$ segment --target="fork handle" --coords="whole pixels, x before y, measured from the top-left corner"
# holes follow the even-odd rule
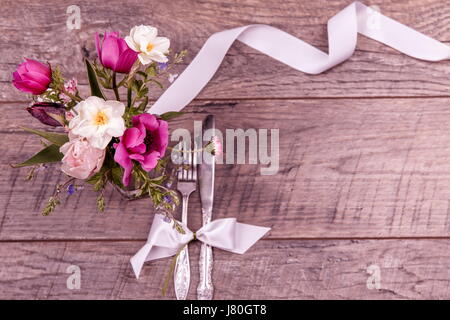
[[[214,288],[213,289],[212,278],[213,256],[212,247],[206,244],[202,243],[201,247],[199,263],[200,275],[200,279],[199,284],[197,288],[197,294],[198,300],[212,300]]]
[[[175,270],[174,275],[174,282],[175,292],[177,300],[186,300],[187,295],[189,290],[190,282],[190,267],[188,249],[187,244],[180,253],[177,258]],[[183,195],[182,204],[182,223],[187,224],[187,215],[189,195]]]
[[[177,300],[186,300],[189,289],[190,283],[190,271],[189,256],[187,246],[182,250],[177,258],[177,261],[174,276],[174,283],[176,296]]]

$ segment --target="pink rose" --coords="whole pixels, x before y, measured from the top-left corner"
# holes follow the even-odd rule
[[[166,121],[158,119],[153,115],[147,113],[134,116],[132,121],[133,127],[125,130],[124,134],[120,139],[120,143],[113,145],[116,150],[114,160],[124,168],[123,185],[128,186],[133,166],[133,160],[139,163],[146,172],[150,171],[156,167],[158,161],[165,153],[168,143],[168,125]]]
[[[34,95],[39,95],[45,92],[48,88],[52,80],[51,70],[49,66],[38,61],[30,59],[24,59],[27,60],[18,66],[17,70],[13,74],[13,79],[12,84],[18,89],[24,92],[30,93]]]
[[[128,46],[124,39],[120,38],[118,32],[106,32],[102,43],[98,33],[96,33],[96,47],[98,55],[100,61],[103,66],[112,70],[119,73],[129,73],[133,65],[137,58],[138,53],[128,47]]]
[[[91,147],[86,139],[69,134],[70,141],[60,147],[60,152],[64,154],[62,162],[61,170],[68,175],[78,179],[87,179],[94,173],[98,172],[101,168],[103,164],[105,156],[105,150],[103,150]]]

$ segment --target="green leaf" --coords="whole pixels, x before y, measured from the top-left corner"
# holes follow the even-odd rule
[[[103,174],[103,172],[99,171],[101,172],[96,173],[90,177],[90,178],[86,180],[87,183],[92,184],[96,184],[98,180],[102,178]]]
[[[47,140],[57,146],[61,146],[67,142],[69,141],[68,135],[67,134],[63,134],[48,132],[33,129],[25,127],[21,127],[22,129],[26,131],[37,135]]]
[[[141,71],[138,71],[135,73],[140,75],[145,79],[147,79],[147,74],[145,72]]]
[[[184,114],[184,112],[168,112],[161,114],[159,117],[163,120],[167,121],[175,118]]]
[[[111,171],[111,178],[112,182],[118,186],[118,187],[122,188],[124,187],[122,183],[122,181],[123,171],[121,167],[113,167]]]
[[[97,207],[99,212],[104,212],[105,206],[105,201],[103,193],[101,193],[97,198]]]
[[[98,173],[96,173],[86,180],[84,181],[95,186],[96,184],[100,183],[99,181],[104,179],[104,176],[106,172],[108,169],[104,164],[103,166]],[[108,159],[105,159],[105,164],[107,160]]]
[[[24,162],[21,163],[16,165],[10,165],[15,168],[22,167],[30,166],[45,163],[58,162],[62,160],[63,156],[63,155],[59,150],[59,146],[53,144],[43,149],[32,157]]]
[[[149,101],[148,97],[145,97],[143,101],[139,104],[138,109],[140,112],[144,112],[148,103],[148,99]]]
[[[98,80],[94,69],[90,62],[86,59],[85,58],[85,63],[86,65],[89,82],[91,90],[91,95],[96,96],[105,100],[106,100],[104,96],[98,83]]]
[[[148,87],[145,86],[144,85],[138,93],[138,97],[141,98],[146,96],[146,94],[147,96],[149,91]]]
[[[152,82],[154,83],[159,87],[161,88],[159,89],[163,89],[164,87],[161,82],[158,81],[154,79],[149,79],[148,82]]]
[[[157,75],[156,66],[153,64],[150,65],[150,66],[146,68],[145,72],[148,76],[153,77]]]

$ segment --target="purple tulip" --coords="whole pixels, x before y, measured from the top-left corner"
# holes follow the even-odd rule
[[[96,33],[96,45],[98,56],[100,61],[103,66],[112,70],[119,73],[129,73],[133,65],[137,58],[138,53],[133,50],[129,48],[124,39],[119,37],[119,32],[106,32],[104,36],[103,42],[101,42],[100,38],[98,33]]]
[[[44,102],[38,102],[27,108],[27,111],[34,117],[44,124],[55,127],[59,126],[63,126],[64,121],[65,109],[63,105],[58,103]]]
[[[25,59],[25,62],[22,63],[13,74],[13,79],[12,84],[18,89],[24,92],[30,93],[34,95],[39,95],[45,92],[48,88],[52,80],[51,71],[50,67],[48,65],[35,60],[29,59]]]

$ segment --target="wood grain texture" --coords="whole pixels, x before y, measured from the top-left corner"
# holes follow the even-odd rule
[[[216,102],[198,103],[187,109],[189,113],[173,123],[172,128],[186,128],[192,131],[193,121],[202,119],[206,113],[216,114],[218,129],[276,128],[280,133],[280,167],[277,175],[265,176],[260,173],[261,165],[241,164],[218,165],[216,183],[215,218],[236,216],[242,221],[272,227],[270,238],[357,237],[448,237],[450,230],[448,210],[450,195],[450,148],[449,99],[440,99],[277,100]],[[145,239],[151,219],[152,211],[150,203],[145,200],[129,203],[112,190],[108,190],[106,213],[96,214],[95,195],[89,186],[69,199],[50,217],[41,217],[39,211],[52,192],[56,183],[64,181],[64,175],[57,170],[46,170],[30,183],[22,181],[28,169],[12,169],[6,164],[19,162],[39,148],[36,138],[24,133],[18,134],[7,117],[0,121],[0,125],[11,131],[4,134],[4,140],[12,146],[3,153],[1,184],[5,186],[0,192],[3,205],[0,239],[62,239],[67,238],[86,239]],[[191,207],[192,227],[200,227],[200,206],[195,192]],[[3,107],[12,114],[16,105]]]
[[[214,218],[236,217],[243,222],[272,227],[270,233],[243,256],[215,250],[214,282],[218,299],[449,299],[450,231],[450,108],[450,67],[447,62],[431,63],[412,59],[376,42],[360,36],[355,54],[346,62],[320,75],[312,76],[295,71],[240,43],[234,44],[217,73],[183,117],[171,123],[171,129],[192,128],[194,120],[202,120],[207,113],[215,114],[219,129],[280,129],[280,169],[275,176],[261,176],[261,165],[239,164],[217,165]],[[27,98],[10,84],[12,74],[22,57],[34,58],[61,65],[67,77],[79,78],[81,94],[88,94],[82,59],[95,57],[94,32],[119,29],[125,35],[133,25],[142,23],[158,26],[161,34],[171,39],[174,50],[189,49],[189,58],[173,72],[180,73],[211,34],[221,30],[254,23],[272,24],[327,52],[326,21],[353,0],[283,1],[245,0],[170,1],[76,1],[81,9],[81,30],[68,30],[66,9],[72,1],[47,1],[3,0],[0,15],[0,133],[3,148],[0,163],[0,299],[174,299],[172,286],[164,298],[160,291],[170,258],[145,265],[140,281],[134,278],[128,260],[145,242],[154,213],[149,200],[125,201],[110,187],[106,193],[106,213],[96,213],[95,195],[88,186],[65,200],[58,210],[49,217],[41,217],[40,210],[56,184],[66,179],[59,170],[45,169],[31,182],[23,181],[27,168],[13,169],[8,164],[20,162],[39,149],[38,138],[20,131],[19,125],[43,129],[41,125],[26,113]],[[450,43],[450,5],[440,0],[376,0],[367,4],[378,6],[384,14],[440,41]],[[67,290],[68,265],[78,265],[82,271],[81,290]],[[195,230],[201,224],[198,194],[194,194],[190,202],[190,227]],[[367,289],[368,269],[380,267],[381,289]],[[197,282],[199,245],[193,243],[191,250],[193,290]],[[150,98],[156,99],[162,91],[153,89]],[[195,289],[188,298],[195,298]]]
[[[0,101],[24,101],[25,97],[10,85],[11,75],[22,57],[36,58],[61,65],[67,76],[75,76],[83,83],[87,83],[82,61],[83,57],[96,57],[94,41],[95,32],[106,30],[119,30],[126,35],[132,26],[142,23],[158,26],[161,34],[169,37],[175,50],[186,48],[191,52],[187,62],[192,59],[208,37],[215,32],[248,24],[261,23],[276,26],[327,52],[326,21],[353,1],[347,0],[318,1],[301,2],[294,0],[275,2],[260,0],[237,1],[233,0],[187,1],[176,0],[168,2],[131,0],[124,6],[122,1],[78,1],[81,11],[82,26],[80,30],[69,30],[66,26],[66,9],[73,1],[46,1],[45,7],[41,2],[20,0],[14,1],[2,1],[2,31],[0,37]],[[294,70],[240,43],[233,46],[216,76],[199,97],[205,99],[324,97],[401,96],[449,96],[450,78],[450,65],[446,63],[432,63],[415,60],[372,40],[359,36],[357,51],[353,57],[343,64],[319,76],[310,76]],[[447,4],[439,0],[420,0],[406,1],[380,0],[369,3],[379,7],[383,13],[438,40],[446,42],[450,41],[450,10]],[[153,90],[152,97],[159,96],[160,90]]]
[[[376,241],[312,240],[297,241],[261,241],[244,255],[233,254],[218,250],[214,251],[215,264],[213,275],[215,286],[215,299],[449,299],[450,240],[380,240]],[[144,266],[140,279],[136,281],[128,260],[144,243],[138,242],[113,242],[54,242],[2,243],[0,250],[2,265],[0,272],[0,298],[35,299],[174,299],[172,283],[165,298],[160,292],[171,259],[165,259],[148,263]],[[198,279],[197,258],[200,246],[196,243],[190,246],[192,273],[191,289],[187,298],[195,300],[195,290]],[[71,264],[81,268],[81,290],[68,290],[66,284],[67,279],[71,274],[66,271]],[[375,269],[379,270],[380,288],[368,289],[367,283],[374,283],[370,277]]]

